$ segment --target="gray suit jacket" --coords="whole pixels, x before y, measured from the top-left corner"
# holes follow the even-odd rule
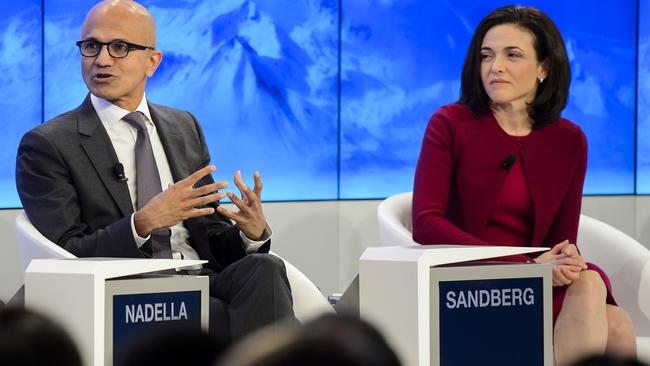
[[[24,135],[19,146],[16,165],[16,181],[19,195],[26,213],[33,224],[43,235],[78,257],[147,257],[148,253],[135,245],[130,224],[130,215],[133,211],[127,184],[118,180],[114,171],[118,159],[107,134],[88,96],[79,107],[38,126]],[[210,157],[201,128],[195,118],[189,113],[150,103],[151,116],[159,134],[174,180],[179,181],[210,163]],[[190,232],[190,244],[202,258],[209,261],[207,266],[218,271],[246,255],[238,230],[229,220],[216,212],[212,215],[186,220],[184,224]],[[200,181],[197,186],[212,183],[212,177],[208,176]],[[268,252],[270,245],[269,240],[258,252]]]

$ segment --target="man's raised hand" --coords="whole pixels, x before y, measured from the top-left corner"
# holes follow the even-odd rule
[[[174,184],[169,185],[164,191],[154,197],[141,209],[135,213],[134,221],[136,230],[139,236],[146,237],[155,229],[170,227],[182,221],[195,217],[209,215],[214,213],[214,208],[204,206],[224,198],[225,194],[216,191],[228,187],[228,182],[216,182],[198,187],[194,187],[197,182],[217,170],[215,166],[209,165],[195,172],[186,178]]]
[[[241,194],[241,198],[237,197],[231,190],[226,194],[238,209],[237,212],[229,210],[219,205],[218,212],[234,221],[239,229],[251,240],[260,240],[263,236],[266,226],[266,220],[261,205],[262,181],[259,172],[254,172],[254,179],[255,185],[252,190],[243,182],[240,171],[237,171],[234,176],[234,182]]]

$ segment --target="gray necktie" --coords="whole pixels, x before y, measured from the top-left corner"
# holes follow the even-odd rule
[[[136,111],[126,115],[122,119],[137,129],[137,136],[135,148],[136,168],[136,187],[137,195],[136,204],[138,210],[144,207],[151,199],[162,191],[161,186],[160,177],[155,160],[151,143],[145,121],[144,113]],[[152,257],[156,258],[172,258],[170,239],[170,228],[155,229],[151,234]]]

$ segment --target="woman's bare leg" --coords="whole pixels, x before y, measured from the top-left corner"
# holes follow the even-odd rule
[[[636,338],[632,322],[628,314],[622,309],[616,306],[607,304],[606,307],[606,313],[608,325],[608,335],[606,347],[606,353],[627,358],[636,358],[637,354],[636,345]]]
[[[554,333],[554,345],[556,364],[560,366],[564,366],[584,356],[592,354],[602,354],[606,351],[608,331],[606,304],[606,288],[599,274],[591,270],[586,270],[580,273],[580,278],[568,286],[562,307],[555,324]]]

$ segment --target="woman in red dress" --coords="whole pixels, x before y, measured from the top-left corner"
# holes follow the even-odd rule
[[[575,246],[587,159],[587,141],[580,127],[559,116],[566,104],[570,81],[570,68],[561,34],[549,17],[535,8],[509,6],[495,10],[483,19],[476,29],[467,54],[461,78],[461,97],[459,102],[442,107],[431,118],[426,130],[416,171],[413,201],[413,240],[422,244],[506,245],[517,246],[550,246],[551,250],[535,257],[521,255],[502,258],[509,261],[553,264],[554,306],[554,349],[557,365],[566,365],[583,355],[609,352],[635,357],[636,341],[630,318],[616,303],[611,294],[611,285],[605,273],[595,265],[584,261]]]

